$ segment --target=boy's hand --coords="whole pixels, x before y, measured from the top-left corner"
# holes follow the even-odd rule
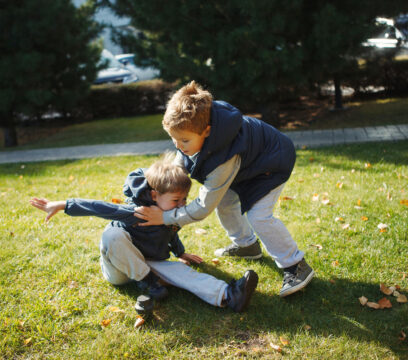
[[[47,223],[58,211],[63,210],[64,210],[66,205],[66,201],[50,201],[46,199],[42,199],[34,198],[30,200],[30,204],[35,207],[41,210],[46,212],[47,214],[45,221]]]
[[[179,261],[180,261],[187,265],[191,265],[189,264],[192,263],[199,264],[203,262],[203,259],[197,255],[185,253],[179,257]]]
[[[134,216],[146,221],[146,222],[137,224],[140,226],[163,225],[163,212],[160,208],[156,206],[152,206],[146,207],[147,206],[143,206],[141,207],[137,207],[133,210],[135,210]]]

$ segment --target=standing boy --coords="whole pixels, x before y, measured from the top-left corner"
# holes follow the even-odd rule
[[[163,211],[156,207],[138,207],[135,216],[147,221],[139,226],[164,224],[168,225],[175,224],[182,226],[203,219],[215,209],[221,223],[231,240],[232,244],[215,252],[216,256],[235,256],[251,259],[262,258],[262,251],[255,234],[256,233],[270,256],[274,259],[279,268],[283,268],[284,278],[280,293],[281,297],[289,295],[305,287],[314,276],[314,271],[305,261],[303,252],[298,249],[297,245],[283,223],[273,216],[273,208],[294,167],[296,155],[292,141],[272,126],[254,118],[243,116],[239,110],[226,102],[214,101],[211,94],[193,81],[177,91],[169,101],[163,120],[163,126],[179,151],[176,160],[185,167],[193,178],[203,184],[196,199],[188,205],[168,211]]]

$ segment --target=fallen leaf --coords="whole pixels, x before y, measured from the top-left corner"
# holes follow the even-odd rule
[[[123,310],[119,308],[114,306],[111,306],[107,309],[110,311],[116,313],[124,313],[124,310]]]
[[[32,342],[32,338],[28,338],[24,340],[24,345],[27,346],[31,345]]]
[[[357,206],[361,206],[361,199],[358,199],[357,202]]]
[[[400,200],[400,204],[403,205],[408,206],[408,199],[402,199],[404,200]]]
[[[311,326],[310,325],[306,325],[305,324],[304,329],[307,331],[311,330]]]
[[[333,267],[338,267],[340,264],[338,260],[333,261],[331,264]]]
[[[335,220],[337,222],[344,222],[344,218],[340,217],[336,217]]]
[[[336,185],[337,188],[341,189],[343,186],[343,182],[337,182]]]
[[[401,331],[399,336],[398,339],[398,340],[403,341],[406,339],[406,335],[404,331]]]
[[[396,289],[397,291],[397,286],[391,286],[388,288],[394,292]]]
[[[215,258],[211,260],[213,264],[214,263],[216,265],[218,265],[220,262],[218,258]]]
[[[134,325],[134,328],[138,328],[142,326],[145,322],[144,318],[142,316],[138,315],[137,314],[137,318]]]
[[[112,198],[111,201],[112,203],[117,204],[121,204],[122,202],[122,200],[117,198]]]
[[[393,290],[392,290],[386,286],[387,285],[381,283],[380,286],[380,291],[386,295],[391,295],[393,292]]]
[[[391,201],[392,199],[392,197],[389,191],[387,194],[387,200]]]
[[[205,229],[199,228],[195,230],[195,233],[198,235],[202,235],[207,234],[207,231]]]
[[[348,229],[350,228],[350,224],[347,223],[342,225],[342,229],[345,229],[343,230]]]
[[[398,299],[396,299],[398,303],[407,303],[407,301],[408,301],[406,296],[402,294],[401,294],[396,298]]]
[[[323,247],[319,244],[311,244],[309,245],[315,247],[319,250],[322,250]]]
[[[386,232],[388,230],[386,229],[380,229],[379,231],[382,233]]]
[[[365,163],[365,168],[370,168],[373,166],[369,163]]]
[[[319,199],[319,194],[315,193],[314,195],[313,193],[312,200],[313,201],[318,201]]]
[[[396,290],[394,290],[392,294],[394,297],[399,297],[401,294]]]
[[[301,178],[301,179],[296,180],[300,183],[303,183],[304,181],[305,180]]]
[[[78,288],[78,282],[74,281],[70,281],[68,285],[68,288],[74,289],[72,288]]]
[[[287,196],[285,196],[281,199],[285,201],[289,200],[293,200],[294,198]]]
[[[282,348],[278,345],[276,345],[272,343],[270,343],[270,345],[272,348],[273,349],[281,353],[282,352]]]
[[[377,225],[377,228],[381,230],[385,229],[389,226],[386,224],[381,223]]]
[[[368,220],[368,217],[364,216],[363,217],[362,215],[361,220],[366,221]]]
[[[364,306],[367,304],[368,300],[366,297],[362,296],[359,298],[359,300],[361,305]]]
[[[316,160],[312,157],[310,157],[309,160],[309,162],[313,162]]]
[[[388,308],[392,308],[392,304],[391,304],[390,300],[384,297],[385,298],[380,299],[378,302],[378,303],[380,307],[380,309]]]
[[[366,305],[367,306],[373,309],[380,309],[380,305],[377,303],[371,302],[367,302]]]
[[[101,324],[103,327],[107,327],[111,322],[113,320],[109,319],[106,319],[102,320]]]
[[[285,338],[281,336],[280,335],[280,340],[283,345],[285,346],[289,345],[290,341]]]

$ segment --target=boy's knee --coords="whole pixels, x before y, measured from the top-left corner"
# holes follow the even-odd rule
[[[106,252],[108,249],[113,247],[119,243],[125,241],[129,241],[127,234],[124,230],[120,228],[111,227],[106,229],[105,229],[102,235],[100,246],[100,250]]]

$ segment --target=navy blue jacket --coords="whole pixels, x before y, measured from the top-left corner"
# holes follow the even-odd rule
[[[124,192],[127,197],[127,205],[109,203],[102,201],[82,199],[68,199],[66,203],[65,213],[71,216],[95,216],[107,219],[113,220],[109,226],[114,227],[120,227],[126,230],[131,236],[133,244],[140,250],[146,259],[157,260],[164,260],[170,258],[170,251],[176,256],[181,256],[185,251],[184,247],[177,234],[179,227],[174,225],[170,226],[162,225],[141,227],[136,224],[144,221],[134,216],[134,206],[149,206],[157,204],[152,200],[150,191],[151,189],[146,180],[142,169],[138,169],[129,174],[124,185]]]
[[[294,167],[296,156],[294,145],[290,139],[272,126],[260,120],[242,115],[239,110],[226,102],[218,101],[213,101],[211,109],[211,118],[210,122],[211,128],[210,134],[205,140],[202,148],[195,161],[183,154],[184,165],[194,179],[203,183],[210,172],[236,155],[241,156],[241,163],[239,171],[230,188],[239,194],[243,213],[249,210],[255,202],[261,199],[273,189],[287,181]]]

